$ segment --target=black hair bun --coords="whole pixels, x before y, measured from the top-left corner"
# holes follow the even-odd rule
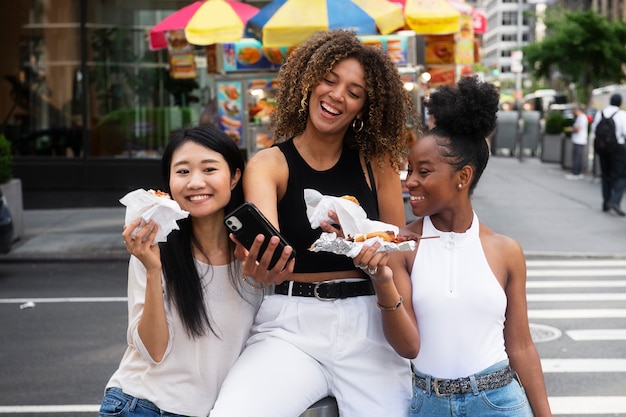
[[[461,78],[455,86],[446,85],[438,88],[436,92],[432,93],[427,104],[429,114],[433,115],[437,128],[442,130],[450,136],[459,136],[474,140],[483,140],[495,129],[499,100],[499,93],[493,85],[488,83],[479,81],[476,76]]]

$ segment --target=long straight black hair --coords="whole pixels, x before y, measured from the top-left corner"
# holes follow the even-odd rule
[[[194,245],[199,248],[198,240],[194,235],[190,217],[178,221],[179,230],[175,230],[169,234],[166,242],[160,244],[161,259],[168,299],[172,302],[179,314],[188,335],[193,338],[206,335],[209,330],[215,334],[210,317],[210,312],[205,308],[205,304],[202,280],[194,259]],[[244,160],[240,150],[232,139],[218,128],[207,126],[199,126],[194,128],[173,130],[163,154],[161,167],[166,191],[170,192],[169,186],[173,154],[183,144],[191,141],[221,154],[229,166],[231,177],[235,175],[238,168],[243,175]],[[229,238],[229,276],[233,285],[241,295],[240,267],[234,266],[234,244]],[[243,203],[243,188],[240,180],[232,191],[230,201],[224,209],[226,213]],[[205,259],[211,263],[205,253]],[[224,225],[224,233],[228,229]]]

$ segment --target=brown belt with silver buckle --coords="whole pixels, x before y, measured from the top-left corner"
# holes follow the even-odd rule
[[[448,396],[456,394],[465,394],[473,391],[469,377],[454,379],[448,379],[430,378],[430,390],[438,396]],[[475,376],[475,379],[478,391],[500,388],[509,384],[514,379],[514,372],[510,366],[489,374]],[[418,375],[413,372],[413,379],[415,386],[423,390],[427,390],[427,379]]]
[[[362,281],[347,282],[345,281],[327,281],[316,283],[304,283],[293,281],[286,281],[275,286],[274,294],[308,297],[314,297],[321,300],[330,300],[369,295],[374,295],[375,293],[373,286],[370,280],[364,280]],[[291,294],[289,291],[291,282]]]

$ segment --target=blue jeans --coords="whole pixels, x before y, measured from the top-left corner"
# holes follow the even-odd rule
[[[516,376],[508,385],[500,388],[441,397],[432,392],[427,392],[414,385],[410,411],[410,416],[447,417],[529,417],[533,416],[526,394]],[[508,365],[508,361],[503,361],[492,366],[474,375],[477,376],[491,373],[502,369]],[[417,375],[427,378],[426,375],[416,372]]]
[[[100,410],[99,417],[109,417],[113,416],[118,417],[186,417],[179,414],[169,413],[161,410],[153,403],[147,400],[139,399],[125,393],[119,388],[108,388],[102,401]]]

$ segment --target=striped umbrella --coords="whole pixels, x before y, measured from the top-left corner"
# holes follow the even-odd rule
[[[259,9],[246,3],[230,0],[208,0],[204,1],[197,1],[181,9],[169,16],[153,27],[149,34],[150,50],[159,50],[167,47],[166,32],[184,29],[186,41],[195,45],[207,45],[215,43],[223,43],[239,41],[243,36],[245,25],[249,19],[257,13]]]
[[[255,38],[262,42],[265,47],[277,47],[298,45],[317,31],[339,29],[350,29],[361,35],[378,33],[375,19],[362,8],[351,0],[275,0],[260,9],[259,13],[249,20],[246,26],[246,36]]]

